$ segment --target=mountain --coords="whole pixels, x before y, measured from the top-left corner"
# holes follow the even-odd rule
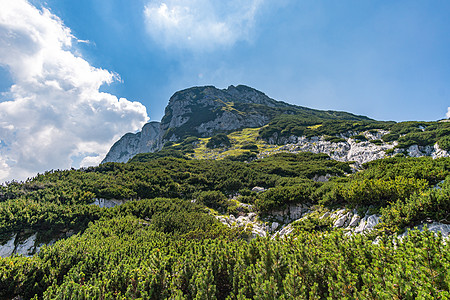
[[[0,299],[356,299],[447,299],[450,295],[450,218],[450,122],[381,122],[343,112],[319,111],[278,102],[251,88],[239,86],[221,90],[210,87],[199,87],[177,92],[170,100],[163,121],[147,123],[140,132],[127,134],[112,147],[107,159],[128,162],[120,163],[110,162],[87,168],[48,171],[24,182],[13,181],[0,186]]]
[[[189,136],[200,137],[210,137],[218,133],[227,133],[245,128],[255,128],[264,126],[277,117],[285,115],[297,116],[303,119],[316,121],[333,120],[371,121],[368,117],[355,115],[345,112],[316,110],[290,104],[272,99],[260,91],[244,85],[230,86],[226,89],[218,89],[212,86],[194,87],[176,92],[170,99],[161,122],[153,122],[145,124],[141,132],[135,134],[127,133],[118,141],[114,144],[102,162],[125,162],[138,153],[153,152],[160,150],[166,142],[178,142]]]

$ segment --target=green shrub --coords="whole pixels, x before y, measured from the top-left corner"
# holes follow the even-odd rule
[[[206,145],[206,147],[212,149],[217,148],[221,147],[219,148],[231,147],[231,143],[227,135],[223,134],[218,134],[210,138]]]
[[[333,222],[329,219],[331,218],[320,218],[316,216],[312,216],[308,215],[307,217],[293,223],[292,224],[293,227],[298,234],[298,231],[315,232],[328,231],[332,229]]]
[[[131,163],[141,163],[146,162],[160,158],[169,157],[188,159],[181,151],[168,148],[154,153],[141,153],[136,155],[128,161]]]
[[[416,144],[420,146],[433,145],[436,141],[436,137],[435,132],[423,132],[419,131],[421,132],[413,132],[403,136],[399,137],[398,141],[399,143],[397,147],[400,148],[406,148],[412,145]]]
[[[361,134],[357,134],[359,135],[355,135],[351,137],[353,139],[357,141],[367,141],[367,138],[363,135]]]
[[[382,136],[382,140],[385,142],[390,142],[397,141],[400,136],[398,135],[400,134],[395,134],[389,133],[387,134],[386,134]]]
[[[257,157],[258,156],[254,153],[249,151],[246,151],[238,155],[232,155],[228,156],[225,158],[226,160],[235,161],[245,162],[249,162],[256,159]]]
[[[242,146],[241,149],[254,151],[258,151],[258,146],[255,144],[246,144]]]
[[[441,149],[448,151],[450,151],[450,132],[448,136],[446,136],[440,137],[438,140],[438,144]]]
[[[324,140],[327,141],[334,143],[346,142],[347,141],[343,138],[341,138],[333,136],[325,136]]]
[[[311,182],[304,182],[303,184],[299,184],[292,186],[280,186],[273,188],[269,189],[265,192],[261,193],[255,203],[258,210],[262,212],[262,213],[266,213],[272,210],[281,208],[288,204],[303,203],[311,203],[313,199],[312,196],[315,187],[315,183]]]
[[[318,202],[323,204],[342,203],[350,204],[353,206],[367,206],[371,205],[380,206],[384,206],[399,199],[404,199],[415,193],[423,191],[428,188],[428,181],[421,179],[398,177],[392,180],[369,179],[353,180],[347,182],[333,185],[331,190],[326,192],[329,194]]]
[[[450,177],[447,178],[440,188],[423,191],[420,193],[412,194],[409,198],[397,200],[387,207],[382,209],[383,221],[386,227],[390,229],[391,233],[407,227],[411,227],[416,225],[425,220],[431,220],[448,223],[450,220]]]
[[[383,151],[387,154],[387,155],[392,154],[394,153],[394,149],[392,147],[391,149],[387,149]]]
[[[384,143],[380,140],[379,139],[375,140],[370,140],[370,143],[372,143],[376,145],[380,146]]]
[[[197,194],[196,197],[197,202],[214,209],[223,211],[227,209],[228,205],[227,197],[222,193],[219,191],[204,191]]]

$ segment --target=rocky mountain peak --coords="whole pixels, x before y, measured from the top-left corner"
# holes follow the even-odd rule
[[[271,107],[286,107],[291,106],[284,102],[274,100],[262,92],[250,87],[244,85],[240,85],[236,86],[230,85],[227,89],[223,90],[228,94],[235,98],[237,102],[245,103],[258,104],[265,105]]]
[[[170,99],[165,111],[165,115],[161,122],[161,129],[163,133],[162,140],[176,141],[184,137],[189,135],[201,137],[207,137],[218,132],[225,132],[246,127],[258,127],[267,124],[275,114],[273,108],[288,108],[292,105],[272,99],[263,93],[247,86],[239,85],[237,86],[230,86],[226,89],[221,89],[211,86],[195,87],[176,92]]]
[[[282,115],[296,115],[320,117],[326,119],[344,119],[353,120],[368,119],[367,117],[357,116],[345,112],[321,111],[294,105],[272,99],[262,92],[244,85],[230,86],[225,89],[219,89],[213,86],[203,86],[193,87],[176,92],[170,99],[161,122],[152,122],[145,125],[140,133],[126,134],[117,142],[113,145],[103,162],[124,162],[139,153],[154,152],[160,150],[165,143],[169,141],[173,142],[180,141],[189,136],[200,137],[210,137],[218,133],[227,133],[245,128],[252,128],[261,127],[267,124],[276,117]]]

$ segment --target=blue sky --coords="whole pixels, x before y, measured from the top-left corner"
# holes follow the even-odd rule
[[[144,104],[152,120],[159,120],[170,96],[177,90],[196,85],[214,85],[223,88],[231,84],[246,84],[261,90],[273,98],[313,108],[344,110],[384,120],[435,120],[444,117],[450,102],[450,18],[450,1],[234,1],[238,7],[240,2],[254,2],[257,7],[252,23],[242,32],[235,28],[235,37],[221,44],[214,42],[222,36],[198,37],[198,44],[193,45],[178,41],[163,42],[163,35],[173,33],[160,27],[149,33],[144,8],[153,2],[157,7],[165,3],[169,8],[188,6],[200,26],[209,24],[202,17],[203,12],[217,15],[216,21],[226,21],[227,16],[244,14],[245,10],[236,14],[233,7],[219,7],[220,1],[186,1],[46,0],[46,4],[72,31],[77,38],[91,41],[80,48],[84,57],[95,66],[118,72],[124,83],[117,83],[103,89]],[[210,8],[201,8],[206,2],[212,3]],[[223,9],[221,18],[218,9]],[[39,5],[43,1],[32,1]]]
[[[249,85],[264,92],[272,98],[307,107],[347,111],[381,120],[437,120],[447,116],[450,100],[450,1],[374,1],[214,0],[45,0],[0,0],[0,140],[0,179],[22,178],[47,169],[85,166],[98,163],[115,140],[126,132],[138,130],[147,120],[160,120],[169,98],[175,91],[197,85],[214,85],[220,88],[240,84]]]

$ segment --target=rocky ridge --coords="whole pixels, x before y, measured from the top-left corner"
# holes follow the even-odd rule
[[[111,162],[126,162],[134,156],[139,153],[154,152],[160,150],[162,147],[160,137],[160,122],[150,122],[145,124],[140,132],[136,133],[128,133],[121,137],[111,148],[102,162],[102,163]]]
[[[164,144],[169,141],[174,142],[179,141],[188,136],[203,137],[210,137],[217,133],[227,133],[245,128],[256,128],[268,124],[274,117],[284,114],[293,115],[297,114],[321,116],[326,119],[331,118],[358,120],[370,120],[366,117],[353,115],[349,113],[330,111],[319,111],[274,100],[258,90],[243,85],[231,86],[226,89],[218,89],[212,86],[195,87],[176,92],[170,99],[161,122],[151,122],[145,125],[141,132],[126,134],[112,146],[102,163],[109,162],[125,162],[135,155],[140,153],[155,152],[161,149]]]
[[[345,142],[334,143],[323,140],[323,137],[315,137],[310,139],[300,138],[297,143],[287,144],[279,149],[294,153],[303,152],[324,153],[328,154],[331,159],[342,161],[354,161],[358,167],[362,164],[370,161],[380,159],[402,153],[406,150],[408,156],[415,157],[430,156],[434,158],[445,157],[449,157],[450,155],[448,152],[439,148],[438,144],[431,146],[423,146],[413,145],[406,149],[394,148],[396,144],[395,142],[391,144],[385,143],[381,145],[376,145],[369,142],[357,142],[350,138]],[[388,156],[385,151],[391,149],[394,151]]]
[[[155,152],[161,149],[166,141],[177,141],[186,136],[209,137],[218,132],[226,132],[249,127],[260,127],[268,123],[276,113],[272,110],[280,107],[293,114],[295,110],[289,111],[289,108],[297,109],[297,107],[289,104],[271,99],[263,93],[252,88],[240,85],[238,86],[231,86],[226,89],[221,90],[211,86],[190,88],[175,93],[170,99],[161,122],[151,122],[144,125],[141,132],[126,134],[112,146],[102,163],[109,162],[126,162],[135,155],[140,153]],[[273,108],[268,110],[263,108]]]

